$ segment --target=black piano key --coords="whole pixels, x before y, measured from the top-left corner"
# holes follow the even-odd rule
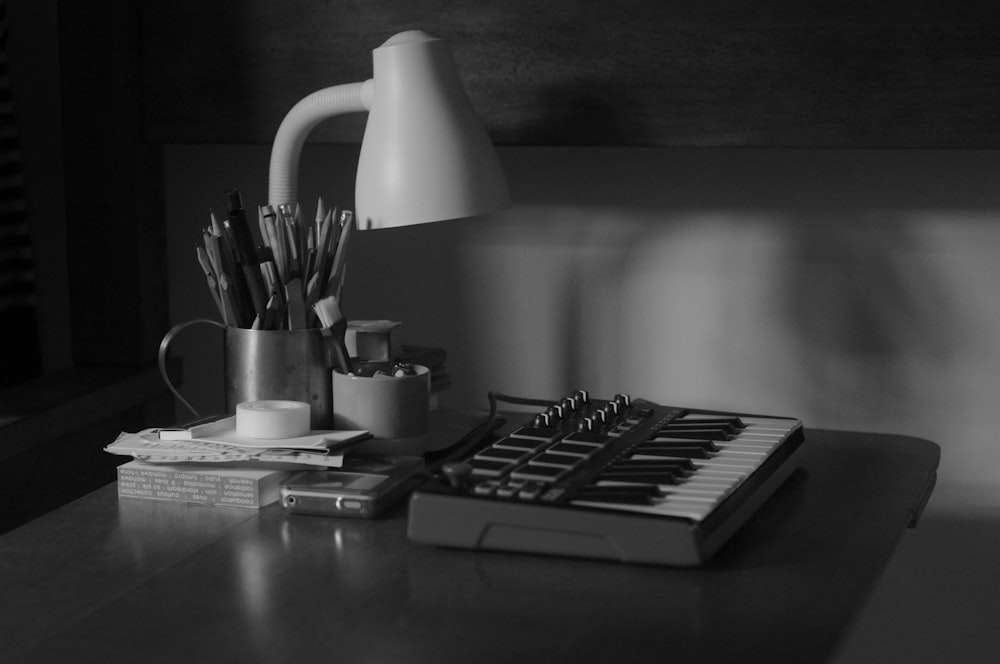
[[[716,445],[714,440],[702,440],[679,437],[657,437],[640,444],[637,449],[677,446],[680,447],[698,447],[711,452],[718,452],[719,448]]]
[[[654,460],[640,459],[630,459],[617,462],[611,465],[607,466],[606,470],[611,471],[620,471],[624,472],[633,471],[663,471],[683,474],[693,469],[691,462],[680,459],[658,459]]]
[[[623,482],[642,484],[671,485],[676,485],[682,476],[668,472],[644,472],[636,471],[634,472],[614,472],[601,474],[597,479],[602,481]]]
[[[572,498],[576,500],[644,505],[652,504],[652,498],[663,495],[656,485],[637,485],[635,486],[614,486],[610,487],[600,486],[589,486],[579,489]]]
[[[730,417],[707,416],[695,414],[687,414],[673,421],[674,423],[687,424],[695,424],[705,426],[716,426],[732,428],[733,430],[740,431],[746,428],[745,423],[737,416]]]
[[[609,470],[647,469],[645,470],[675,469],[682,472],[695,470],[695,466],[690,460],[684,459],[659,459],[653,460],[628,458],[618,461],[608,466]]]
[[[679,457],[691,459],[707,459],[711,457],[710,452],[703,447],[699,446],[689,446],[671,445],[669,446],[656,447],[650,446],[641,446],[633,450],[635,454],[651,456]]]
[[[693,426],[691,427],[669,424],[659,430],[659,435],[674,435],[678,437],[682,437],[701,440],[730,440],[734,435],[721,428]]]
[[[661,463],[657,462],[643,463],[639,462],[621,463],[609,466],[602,471],[601,476],[610,473],[617,473],[621,474],[632,473],[640,473],[667,474],[682,477],[690,474],[693,464],[686,459],[687,465],[682,465],[679,463]]]

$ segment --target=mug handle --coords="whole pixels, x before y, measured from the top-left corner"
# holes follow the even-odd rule
[[[226,326],[218,321],[210,319],[196,319],[177,324],[166,333],[160,343],[158,355],[158,361],[160,374],[167,386],[176,398],[189,410],[193,413],[196,418],[202,417],[199,413],[180,393],[171,380],[166,370],[166,358],[170,343],[171,343],[176,335],[188,327],[197,324],[209,324],[220,328],[224,330]]]

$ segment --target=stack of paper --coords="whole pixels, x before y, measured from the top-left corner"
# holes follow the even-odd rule
[[[338,467],[343,464],[343,449],[371,437],[368,431],[313,431],[307,436],[285,439],[257,439],[237,434],[234,417],[227,417],[217,421],[184,429],[148,429],[135,433],[122,432],[114,442],[103,449],[110,453],[130,456],[148,463],[156,463],[260,461]]]

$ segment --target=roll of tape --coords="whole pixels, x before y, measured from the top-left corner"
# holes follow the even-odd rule
[[[236,425],[237,433],[242,436],[261,439],[276,439],[291,438],[306,435],[310,432],[310,405],[304,402],[281,400],[264,400],[239,403],[236,407]]]

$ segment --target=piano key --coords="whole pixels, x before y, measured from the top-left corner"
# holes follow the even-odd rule
[[[776,434],[744,434],[731,442],[741,442],[749,444],[771,445],[772,446],[776,445],[781,442],[783,436]]]
[[[695,521],[700,521],[710,514],[715,505],[707,503],[695,503],[682,501],[656,502],[651,505],[633,505],[629,504],[579,500],[573,500],[570,504],[582,506],[643,513],[661,516],[668,516],[686,518]]]
[[[729,491],[711,490],[699,490],[697,489],[683,490],[677,487],[667,487],[662,490],[664,494],[676,500],[687,500],[700,503],[703,502],[715,503],[722,497],[726,495]]]
[[[715,441],[717,440],[687,437],[683,434],[671,435],[665,435],[661,433],[654,436],[640,445],[667,445],[672,444],[692,446],[703,446],[709,448],[714,448],[717,444],[722,444],[726,441]]]
[[[683,517],[698,521],[709,515],[724,496],[720,494],[681,493],[670,487],[660,489],[664,492],[663,497],[652,497],[652,505],[647,505],[618,502],[571,499],[570,504],[609,509],[630,511],[663,516]]]
[[[722,443],[717,443],[716,446],[721,449],[745,449],[749,451],[755,451],[770,452],[776,445],[753,441],[734,440]]]
[[[717,457],[710,460],[696,460],[695,465],[697,470],[704,468],[709,468],[719,470],[724,470],[728,469],[748,472],[757,468],[761,464],[744,460],[720,459]]]
[[[724,423],[739,427],[745,426],[743,417],[739,416],[727,416],[709,413],[697,413],[687,412],[673,421],[680,422],[715,423]]]
[[[675,484],[679,481],[677,476],[669,473],[649,473],[636,472],[632,473],[604,473],[599,476],[598,480],[602,482],[643,483],[651,483],[659,485],[666,485]]]
[[[661,427],[662,430],[683,430],[687,429],[694,430],[716,430],[728,434],[733,434],[743,429],[730,423],[726,422],[687,421],[683,420],[676,420]]]
[[[775,432],[783,432],[787,433],[790,429],[790,424],[776,420],[744,420],[748,430]]]
[[[732,484],[732,478],[716,477],[709,476],[701,472],[697,472],[682,479],[678,484],[680,486],[698,485],[713,486],[718,486],[720,485],[727,486]]]
[[[590,486],[582,488],[573,497],[580,500],[649,505],[653,503],[654,497],[662,495],[658,488],[654,485],[636,485],[632,486]]]
[[[709,459],[711,455],[709,451],[702,447],[693,447],[671,446],[668,447],[638,446],[632,458],[647,457],[683,458],[696,459]]]
[[[693,462],[688,459],[670,459],[657,457],[652,459],[642,460],[643,459],[626,458],[615,462],[608,466],[609,470],[674,468],[680,471],[691,471],[695,469]]]
[[[682,437],[700,440],[729,440],[733,436],[721,429],[713,428],[693,428],[673,427],[669,425],[658,431],[657,435],[662,436],[671,436]]]
[[[699,477],[707,477],[723,479],[731,481],[736,481],[746,477],[749,473],[748,471],[732,467],[727,470],[719,470],[716,468],[705,468],[699,469],[697,473]]]

